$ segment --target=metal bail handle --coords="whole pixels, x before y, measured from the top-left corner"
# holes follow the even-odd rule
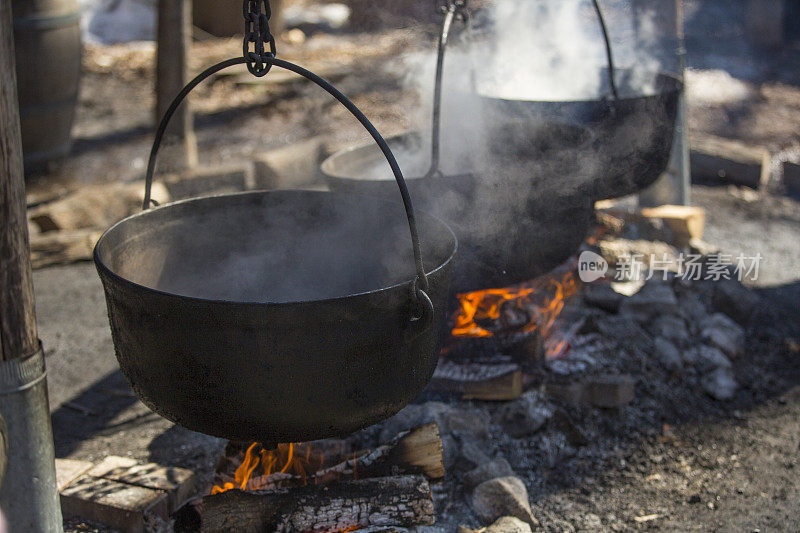
[[[412,295],[417,305],[417,316],[412,319],[418,326],[413,329],[420,334],[431,323],[433,316],[433,306],[427,294],[429,286],[422,259],[419,237],[414,210],[405,180],[396,158],[385,140],[357,106],[331,84],[317,75],[293,63],[269,56],[260,58],[269,67],[276,66],[294,72],[315,83],[339,101],[367,130],[378,145],[386,158],[393,172],[401,194],[410,230],[417,278],[413,283]],[[167,110],[158,127],[148,161],[143,210],[151,208],[151,195],[152,185],[158,153],[166,130],[173,115],[186,96],[203,81],[217,72],[236,65],[247,64],[248,59],[244,57],[230,59],[209,67],[186,85],[176,97]]]
[[[445,53],[448,45],[450,31],[454,20],[458,18],[465,21],[468,19],[467,0],[437,0],[437,11],[445,15],[439,38],[434,93],[432,122],[431,149],[431,164],[423,178],[430,178],[441,174],[440,166],[441,152],[441,108]]]
[[[600,24],[605,44],[608,63],[608,74],[611,90],[615,101],[619,101],[619,95],[615,79],[615,70],[613,54],[609,32],[598,0],[593,0],[593,4]]]

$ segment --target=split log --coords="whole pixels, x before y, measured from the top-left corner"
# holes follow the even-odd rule
[[[124,183],[113,183],[85,186],[57,200],[29,210],[28,217],[41,233],[63,230],[96,229],[104,229],[122,219],[140,211],[144,190],[144,182]],[[168,202],[170,198],[169,192],[161,182],[153,183],[152,198],[160,203]]]
[[[77,230],[73,231],[59,231],[33,236],[30,241],[31,258],[32,268],[37,269],[52,266],[70,264],[82,261],[89,261],[92,257],[93,249],[102,234],[102,231],[88,230]]]
[[[321,532],[342,531],[355,526],[392,525],[407,527],[422,525],[432,525],[435,521],[434,505],[429,484],[423,476],[397,476],[344,482],[325,487],[311,486],[282,492],[246,492],[235,490],[204,498],[202,532],[243,532]]]
[[[330,479],[355,478],[374,478],[405,474],[421,474],[430,479],[441,479],[445,473],[443,464],[442,445],[438,425],[433,422],[412,430],[402,432],[390,442],[372,451],[319,472],[314,477],[324,483]]]
[[[768,149],[760,146],[753,146],[737,141],[711,136],[694,137],[691,141],[691,174],[694,181],[703,184],[730,184],[741,185],[756,189],[767,184],[770,178],[772,156]]]
[[[522,372],[519,366],[513,363],[509,364],[490,365],[480,364],[457,364],[446,361],[440,361],[431,383],[431,388],[437,390],[460,393],[463,399],[473,399],[489,401],[506,401],[515,399],[521,395],[523,387]]]

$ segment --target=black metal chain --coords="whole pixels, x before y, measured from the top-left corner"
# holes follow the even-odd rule
[[[277,52],[275,39],[270,30],[271,8],[268,0],[243,0],[243,13],[245,21],[245,32],[243,44],[243,55],[248,69],[254,76],[262,77],[270,71],[273,64],[266,59],[277,57]],[[268,45],[269,50],[265,49]],[[251,51],[251,43],[253,46]]]

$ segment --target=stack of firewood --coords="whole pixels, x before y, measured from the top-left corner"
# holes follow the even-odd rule
[[[230,531],[255,532],[278,531],[338,532],[359,530],[379,526],[407,527],[434,524],[435,514],[429,481],[443,478],[442,446],[438,426],[432,423],[400,434],[391,441],[375,449],[351,452],[343,441],[314,443],[315,448],[326,449],[325,460],[308,462],[304,465],[314,471],[278,471],[266,476],[254,476],[243,485],[245,489],[259,487],[255,490],[243,490],[238,487],[195,500],[177,514],[176,530],[201,528],[205,532]],[[244,458],[243,447],[230,442],[218,466],[215,482],[216,486],[230,486],[235,468]]]

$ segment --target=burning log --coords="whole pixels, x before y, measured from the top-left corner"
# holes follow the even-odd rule
[[[274,492],[248,492],[234,490],[203,498],[202,531],[211,533],[232,531],[247,532],[337,532],[378,525],[395,525],[405,527],[420,525],[431,525],[436,521],[431,491],[427,480],[421,476],[396,476],[343,482],[328,486],[310,486]]]
[[[305,454],[292,452],[292,458],[306,462],[299,468],[289,468],[292,459],[283,464],[280,469],[269,467],[263,475],[259,476],[252,475],[259,463],[258,455],[252,452],[245,455],[245,463],[239,468],[249,471],[251,475],[246,479],[236,479],[224,474],[219,474],[215,492],[221,492],[226,489],[241,488],[248,490],[283,489],[302,487],[309,484],[324,485],[340,481],[401,475],[421,474],[430,479],[439,479],[445,475],[442,457],[442,443],[437,424],[431,423],[412,430],[401,433],[391,441],[371,451],[367,450],[348,454],[344,446],[338,446],[340,455],[336,458],[339,462],[327,467],[316,469],[316,465],[331,464],[331,457],[315,462],[309,461],[310,453]],[[230,458],[224,458],[220,464],[228,463]]]

